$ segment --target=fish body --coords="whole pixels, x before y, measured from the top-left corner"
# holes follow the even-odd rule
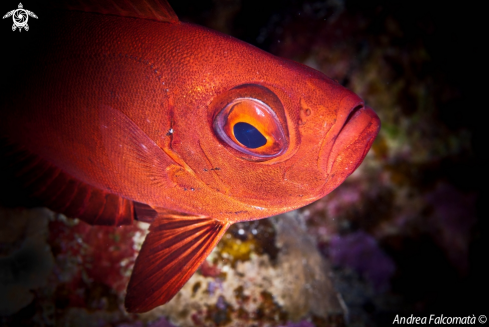
[[[358,96],[322,74],[306,66],[274,56],[226,35],[195,25],[179,22],[167,4],[162,2],[161,17],[134,18],[119,15],[72,11],[59,15],[47,29],[48,41],[40,47],[26,73],[15,80],[1,98],[0,137],[3,141],[2,161],[12,172],[9,180],[18,181],[24,194],[53,209],[95,224],[127,224],[135,218],[151,223],[150,232],[139,255],[129,284],[126,305],[128,311],[143,312],[168,301],[190,277],[232,223],[272,216],[304,206],[328,194],[358,167],[372,144],[380,125],[378,117]]]

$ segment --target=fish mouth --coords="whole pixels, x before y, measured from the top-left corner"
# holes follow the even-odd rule
[[[362,101],[351,107],[342,126],[337,135],[328,157],[327,163],[325,168],[328,175],[332,174],[343,176],[343,179],[350,175],[362,162],[370,148],[380,128],[380,119],[372,109],[364,105]]]

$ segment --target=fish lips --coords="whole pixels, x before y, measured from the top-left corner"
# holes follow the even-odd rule
[[[321,156],[320,163],[324,172],[328,177],[328,184],[332,182],[336,186],[357,169],[365,157],[380,129],[380,120],[376,113],[370,108],[365,106],[361,99],[356,96],[348,99],[349,106],[342,106],[344,109],[339,112],[337,121],[338,125],[330,132],[337,133],[333,143],[327,156]],[[356,100],[354,104],[350,101]]]

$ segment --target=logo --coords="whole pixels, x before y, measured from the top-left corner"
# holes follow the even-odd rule
[[[16,31],[17,27],[20,33],[23,27],[27,32],[29,29],[29,27],[27,23],[28,22],[28,18],[29,16],[37,19],[38,17],[32,12],[28,10],[23,9],[23,5],[19,2],[18,8],[9,12],[3,16],[3,19],[7,18],[11,16],[13,17],[13,20],[12,31]]]

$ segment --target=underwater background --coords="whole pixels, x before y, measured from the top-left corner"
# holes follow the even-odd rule
[[[484,113],[487,109],[484,88],[487,84],[479,57],[484,38],[478,39],[484,21],[477,18],[479,9],[468,4],[421,1],[279,0],[175,0],[170,3],[181,20],[203,25],[238,38],[276,55],[297,61],[321,71],[359,95],[381,118],[382,128],[371,150],[358,170],[328,196],[299,210],[276,217],[233,225],[197,272],[171,302],[144,314],[127,314],[123,305],[125,290],[135,258],[146,234],[147,223],[118,227],[92,226],[42,208],[0,208],[0,326],[118,326],[122,327],[217,326],[376,326],[391,325],[395,316],[425,316],[432,314],[450,316],[487,315],[487,281],[488,237],[487,190],[483,187],[487,168]],[[35,12],[36,5],[25,2],[25,7]],[[36,31],[34,20],[28,33]],[[0,27],[10,29],[10,25],[4,22]],[[18,7],[12,1],[7,9]]]

